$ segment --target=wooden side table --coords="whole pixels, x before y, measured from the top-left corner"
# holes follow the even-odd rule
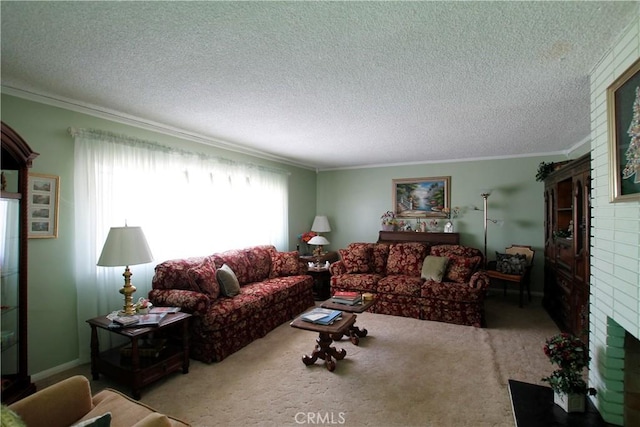
[[[131,387],[133,397],[138,400],[141,396],[141,388],[175,371],[182,370],[183,374],[187,374],[189,370],[189,334],[188,325],[191,314],[180,312],[173,314],[168,314],[158,326],[129,327],[111,328],[112,322],[103,315],[86,321],[91,327],[91,370],[93,379],[98,381],[100,373],[107,375]],[[159,353],[157,357],[141,357],[139,349],[140,345],[139,340],[152,337],[156,338],[162,336],[167,336],[167,345]],[[129,338],[129,344],[101,352],[98,337],[98,328]],[[131,346],[130,357],[123,357],[121,348]]]
[[[308,269],[307,274],[313,277],[314,281],[313,290],[314,300],[327,300],[330,296],[330,280],[331,276],[328,268],[320,267],[312,267]]]

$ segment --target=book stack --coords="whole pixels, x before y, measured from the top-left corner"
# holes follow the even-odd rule
[[[325,325],[329,325],[335,322],[341,316],[342,312],[338,310],[334,310],[322,308],[316,308],[302,315],[301,316],[302,320],[313,323],[318,324]]]
[[[332,302],[348,305],[354,305],[362,303],[362,296],[359,292],[345,291],[336,291],[332,298]]]

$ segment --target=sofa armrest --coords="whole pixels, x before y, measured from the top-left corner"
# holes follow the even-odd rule
[[[489,287],[490,281],[489,277],[483,269],[474,273],[471,277],[469,281],[469,286],[475,289],[480,289],[485,290]]]
[[[186,312],[203,314],[207,312],[211,304],[211,299],[205,294],[198,292],[185,290],[171,289],[152,289],[149,293],[149,298],[153,305],[160,306],[177,306]]]
[[[71,425],[79,420],[93,408],[90,384],[86,377],[78,375],[66,379],[45,388],[9,406],[19,416],[28,427],[63,427]]]
[[[347,271],[343,261],[341,260],[340,260],[330,264],[329,270],[331,275],[334,276],[345,274],[346,274]]]

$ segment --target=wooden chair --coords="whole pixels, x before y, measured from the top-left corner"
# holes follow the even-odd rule
[[[520,275],[516,274],[509,274],[498,272],[495,268],[495,262],[490,263],[486,272],[490,279],[498,280],[503,282],[504,290],[504,295],[506,296],[507,283],[509,282],[518,284],[519,288],[519,306],[523,308],[523,290],[526,285],[529,302],[531,301],[530,282],[530,275],[533,263],[535,252],[530,246],[520,245],[513,245],[505,249],[505,254],[520,254],[526,256],[526,265],[524,274]]]

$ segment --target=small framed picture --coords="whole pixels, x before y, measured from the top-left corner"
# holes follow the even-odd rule
[[[400,179],[393,179],[393,204],[396,217],[403,218],[446,217],[445,208],[450,208],[450,177],[435,177]]]
[[[28,199],[28,238],[57,238],[58,234],[58,215],[59,193],[59,176],[30,173],[29,176]]]

